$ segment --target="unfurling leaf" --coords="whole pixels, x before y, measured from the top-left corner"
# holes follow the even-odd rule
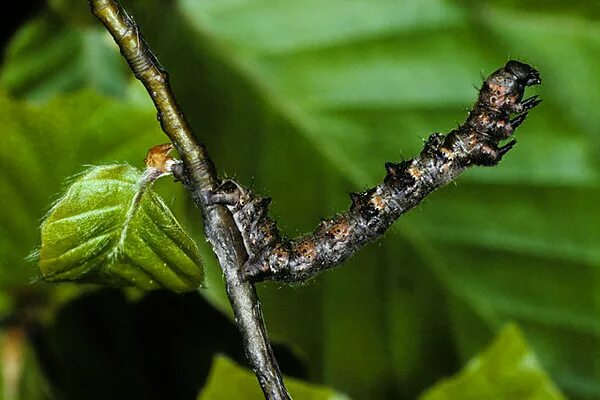
[[[114,286],[134,286],[145,290],[164,288],[179,292],[193,290],[202,284],[204,275],[199,252],[195,243],[184,231],[160,197],[149,189],[148,170],[143,174],[133,167],[126,165],[110,165],[91,168],[75,179],[65,194],[51,209],[41,227],[42,242],[39,257],[39,264],[43,279],[53,282],[64,281],[76,281],[98,283]]]
[[[564,398],[549,378],[538,362],[534,354],[524,339],[520,330],[514,325],[507,325],[487,350],[472,359],[462,372],[451,378],[440,382],[422,396],[420,400],[477,400],[481,399],[498,400],[509,399],[532,400],[563,400]]]

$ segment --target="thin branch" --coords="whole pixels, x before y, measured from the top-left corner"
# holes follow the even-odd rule
[[[173,172],[184,184],[204,216],[206,235],[216,254],[225,277],[227,291],[237,326],[241,333],[248,360],[259,381],[266,398],[276,400],[291,399],[285,387],[268,339],[260,305],[254,286],[243,279],[241,268],[247,258],[242,239],[230,212],[225,207],[207,202],[207,194],[218,186],[219,182],[214,166],[210,159],[204,146],[197,142],[179,106],[169,85],[167,73],[163,70],[145,42],[134,21],[119,4],[112,0],[90,0],[90,6],[94,14],[110,32],[135,75],[143,84],[154,102],[162,129],[173,143],[182,157],[183,165],[173,166]]]
[[[23,374],[25,343],[25,332],[23,326],[16,325],[7,329],[3,337],[0,337],[0,376],[2,389],[3,399],[8,400],[16,400],[20,398],[20,385]]]
[[[416,206],[432,191],[447,184],[472,165],[494,166],[517,142],[513,140],[500,147],[501,141],[508,139],[525,119],[529,111],[542,101],[535,96],[523,101],[525,87],[541,83],[539,73],[528,65],[515,61],[509,61],[506,65],[489,76],[481,88],[478,99],[466,122],[446,135],[432,134],[428,139],[420,155],[412,159],[397,163],[386,163],[387,174],[383,183],[360,194],[351,194],[352,205],[348,211],[323,222],[311,233],[291,240],[282,237],[275,223],[268,215],[270,199],[257,196],[234,181],[227,181],[210,194],[210,201],[219,204],[226,204],[231,211],[243,237],[249,258],[244,267],[245,276],[252,281],[273,280],[288,282],[304,282],[323,270],[337,266],[367,243],[379,237],[403,214]]]

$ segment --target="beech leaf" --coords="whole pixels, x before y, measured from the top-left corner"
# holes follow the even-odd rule
[[[462,400],[491,399],[552,400],[563,400],[564,398],[540,365],[535,355],[526,342],[520,329],[515,324],[509,324],[500,332],[495,340],[485,351],[474,357],[462,371],[454,377],[444,380],[433,387],[422,396],[419,400]]]
[[[50,282],[75,281],[98,283],[114,286],[133,286],[146,290],[164,288],[178,292],[193,290],[203,283],[204,274],[199,251],[192,239],[188,236],[160,197],[149,189],[145,175],[129,165],[108,165],[90,168],[73,181],[65,194],[51,209],[41,227],[42,242],[39,255],[39,264],[43,279]]]
[[[216,356],[213,362],[210,375],[205,386],[196,400],[219,400],[223,399],[232,400],[236,399],[253,400],[263,400],[264,396],[259,386],[256,382],[256,378],[251,371],[241,367],[231,360],[224,356]],[[286,378],[286,385],[295,400],[351,400],[345,395],[337,392],[330,388],[309,383],[298,379],[290,378]]]
[[[79,89],[92,89],[99,93],[115,96],[122,96],[125,91],[130,75],[116,48],[103,27],[97,25],[90,12],[86,15],[66,15],[79,12],[55,4],[55,10],[44,12],[21,27],[6,48],[4,62],[0,70],[0,88],[15,96],[37,101],[48,99],[57,93],[73,91]]]

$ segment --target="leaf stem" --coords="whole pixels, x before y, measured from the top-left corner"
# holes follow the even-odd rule
[[[141,204],[142,199],[148,188],[150,188],[158,178],[164,175],[164,173],[156,168],[151,167],[144,170],[136,185],[136,190],[128,207],[119,238],[113,250],[109,256],[109,259],[116,259],[124,249],[126,239],[129,227],[133,219]]]
[[[184,184],[203,215],[205,223],[205,233],[217,256],[225,278],[228,297],[232,307],[237,326],[241,334],[249,363],[258,379],[266,399],[280,400],[291,399],[284,384],[268,338],[262,314],[260,302],[253,284],[244,280],[241,269],[247,257],[242,238],[228,209],[221,205],[210,204],[207,200],[207,194],[218,186],[219,182],[215,168],[204,146],[195,139],[190,126],[183,114],[170,87],[166,71],[162,68],[144,40],[133,18],[115,0],[89,0],[90,6],[94,15],[99,19],[111,34],[136,77],[141,81],[151,97],[158,112],[158,116],[162,129],[173,143],[182,157],[183,165],[174,166],[173,172]]]

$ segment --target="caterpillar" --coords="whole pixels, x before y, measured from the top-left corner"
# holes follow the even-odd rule
[[[351,205],[349,210],[321,222],[313,232],[291,240],[282,236],[275,222],[269,217],[268,210],[271,199],[262,198],[233,180],[224,181],[208,195],[208,201],[215,204],[224,204],[232,213],[236,224],[242,235],[248,258],[243,268],[243,273],[248,280],[256,282],[269,279],[287,282],[304,282],[320,272],[337,265],[352,255],[365,244],[382,235],[397,218],[420,203],[429,193],[451,181],[471,165],[492,166],[497,165],[517,141],[512,140],[500,147],[501,142],[511,137],[518,126],[523,123],[529,111],[541,102],[537,95],[523,100],[525,88],[542,83],[539,72],[527,64],[512,60],[485,79],[475,105],[462,125],[446,134],[434,133],[428,137],[420,154],[416,157],[402,162],[385,164],[386,175],[382,183],[361,193],[350,193]]]

